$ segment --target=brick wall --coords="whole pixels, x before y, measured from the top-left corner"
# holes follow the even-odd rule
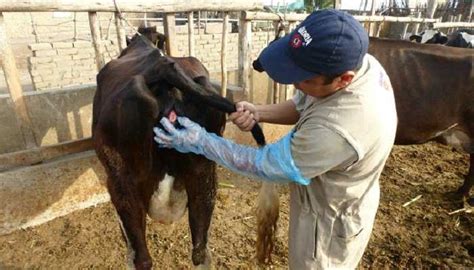
[[[91,37],[88,18],[88,14],[84,12],[33,12],[29,13],[25,12],[4,12],[5,23],[8,37],[8,42],[12,47],[17,60],[17,64],[20,69],[26,69],[28,64],[28,57],[32,55],[27,45],[34,43],[69,42],[81,40],[90,41]],[[113,13],[100,12],[98,16],[102,38],[106,39],[115,40],[116,38],[114,22],[109,20],[113,17]]]
[[[17,17],[8,12],[9,43],[16,45],[15,52],[22,49],[20,45],[26,42],[27,52],[22,53],[22,57],[19,61],[19,67],[26,66],[30,72],[33,88],[37,90],[53,89],[84,84],[93,83],[97,74],[94,50],[92,46],[90,31],[87,13],[59,13],[48,12],[44,13],[16,13]],[[202,61],[211,73],[216,73],[220,72],[222,28],[222,23],[208,23],[206,29],[201,29],[200,34],[195,28],[195,56]],[[105,63],[118,56],[118,49],[115,28],[112,13],[98,13]],[[238,70],[238,33],[229,33],[227,49],[227,70],[232,71]],[[178,49],[178,56],[188,56],[188,46],[187,25],[178,25],[176,29],[176,42]],[[254,32],[252,42],[252,58],[256,57],[274,33],[260,32]],[[157,31],[163,31],[162,25],[157,25]],[[127,28],[127,32],[131,31]]]
[[[86,84],[94,83],[97,72],[95,57],[95,52],[91,42],[87,41],[78,41],[74,42],[62,42],[38,43],[30,44],[29,48],[34,56],[29,57],[29,70],[35,90],[44,90]],[[103,56],[106,62],[116,57],[118,53],[117,47],[112,41],[108,40],[102,43]]]

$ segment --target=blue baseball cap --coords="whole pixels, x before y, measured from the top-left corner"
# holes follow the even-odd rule
[[[328,9],[314,11],[293,31],[284,37],[269,44],[260,54],[258,60],[263,68],[272,79],[278,83],[289,84],[300,82],[311,78],[319,74],[330,75],[337,75],[349,70],[354,70],[361,66],[364,55],[367,53],[369,41],[368,35],[364,28],[352,15],[338,10]]]

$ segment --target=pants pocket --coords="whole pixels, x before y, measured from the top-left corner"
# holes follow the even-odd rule
[[[331,237],[329,254],[331,263],[335,268],[340,267],[351,268],[355,268],[360,258],[360,254],[362,254],[365,249],[367,242],[365,238],[366,233],[359,220],[349,216],[341,216],[335,219],[332,237]]]

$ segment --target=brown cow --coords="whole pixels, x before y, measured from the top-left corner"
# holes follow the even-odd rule
[[[137,35],[118,58],[108,63],[97,75],[97,90],[93,104],[93,119],[92,128],[95,150],[107,173],[107,188],[119,218],[123,235],[128,245],[129,257],[129,265],[138,269],[150,269],[153,264],[146,245],[145,235],[146,215],[162,223],[170,223],[177,220],[184,214],[187,206],[193,246],[192,259],[195,266],[209,267],[210,257],[207,247],[208,233],[216,195],[216,179],[215,164],[202,156],[193,154],[183,154],[174,150],[159,148],[153,140],[153,128],[163,116],[168,117],[173,123],[178,115],[184,115],[203,126],[208,131],[221,135],[225,124],[225,115],[220,111],[229,112],[235,111],[235,104],[217,95],[208,80],[209,74],[203,65],[195,58],[173,58],[165,56],[148,41]],[[264,138],[258,126],[253,133],[258,143],[264,144]]]
[[[394,91],[399,122],[395,143],[400,145],[413,144],[419,144],[434,140],[454,147],[470,154],[470,168],[463,185],[459,188],[458,193],[467,197],[474,182],[474,73],[473,64],[474,54],[473,50],[442,46],[420,44],[404,41],[370,38],[369,53],[376,57],[384,67],[391,80]]]

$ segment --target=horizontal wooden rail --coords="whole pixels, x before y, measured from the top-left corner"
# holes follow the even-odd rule
[[[232,91],[236,92],[240,91],[244,91],[244,89],[242,87],[234,85],[227,84],[226,91]],[[222,86],[221,82],[216,80],[210,80],[211,85],[215,88],[217,89],[215,90],[220,90]]]
[[[280,17],[287,21],[301,21],[305,19],[309,14],[298,14],[294,13],[286,14],[280,14],[280,16],[275,13],[262,12],[258,11],[245,11],[245,20],[265,20],[276,21],[280,20]],[[429,19],[410,17],[404,17],[382,16],[361,16],[357,15],[353,16],[359,21],[364,22],[402,22],[425,23],[435,23],[441,21],[438,19]]]
[[[438,19],[419,18],[413,17],[404,17],[384,16],[354,16],[358,21],[365,22],[395,22],[416,23],[433,23],[441,21]]]
[[[161,0],[157,1],[141,0],[115,0],[118,6],[122,12],[134,12],[138,13],[153,12],[173,13],[178,12],[184,12],[204,10],[209,11],[235,11],[259,9],[263,8],[262,1],[254,0],[234,0],[230,1],[226,0]],[[36,12],[59,11],[84,12],[115,12],[116,8],[113,0],[83,0],[79,1],[67,0],[10,0],[0,0],[0,12]]]
[[[443,28],[457,27],[468,28],[474,28],[474,22],[438,22],[432,24],[432,28],[436,29]]]
[[[0,171],[3,171],[17,167],[26,166],[37,164],[66,155],[73,154],[86,151],[93,149],[93,145],[92,138],[86,138],[78,140],[65,142],[57,144],[51,145],[10,153],[0,154]]]

